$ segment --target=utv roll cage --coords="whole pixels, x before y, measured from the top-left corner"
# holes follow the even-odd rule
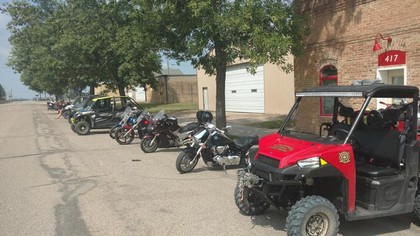
[[[308,88],[296,93],[297,100],[285,120],[280,127],[279,132],[280,134],[285,129],[288,122],[297,108],[301,99],[304,97],[334,97],[333,118],[332,116],[333,123],[337,122],[338,110],[341,104],[338,101],[338,97],[343,97],[366,98],[360,110],[361,111],[365,111],[367,107],[373,98],[413,98],[412,104],[418,104],[419,91],[417,87],[413,86],[394,85],[384,84],[372,84],[370,85],[359,85],[337,86],[328,86]],[[411,121],[411,127],[407,127],[410,132],[406,136],[415,139],[417,130],[416,123]],[[417,119],[418,106],[411,106],[410,119]],[[358,124],[363,118],[364,112],[358,112],[353,123]],[[349,138],[353,133],[357,125],[352,125],[349,133],[343,143],[347,143]]]

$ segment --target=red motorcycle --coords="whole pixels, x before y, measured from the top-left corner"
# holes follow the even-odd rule
[[[122,127],[118,128],[115,134],[115,138],[118,143],[122,145],[130,144],[134,139],[135,136],[138,136],[141,140],[147,132],[147,128],[150,123],[151,118],[152,118],[150,113],[149,113],[146,108],[138,117],[132,117],[128,118],[128,122],[125,123]]]

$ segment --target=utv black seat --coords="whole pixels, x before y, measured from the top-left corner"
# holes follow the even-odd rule
[[[361,146],[359,152],[366,157],[371,158],[371,162],[357,167],[356,171],[358,175],[372,178],[386,176],[394,175],[398,173],[401,160],[400,150],[401,148],[401,133],[395,130],[367,130],[363,131],[360,131],[355,134]]]

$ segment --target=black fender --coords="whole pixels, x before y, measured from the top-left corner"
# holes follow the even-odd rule
[[[89,123],[92,128],[94,127],[93,122],[90,116],[88,116],[84,115],[86,116],[81,116],[77,118],[78,122],[83,121],[85,121]]]
[[[196,153],[198,149],[191,147],[187,147],[181,150],[181,152],[189,153],[188,152]]]
[[[189,147],[187,147],[183,149],[182,150],[181,152],[185,153],[189,153],[189,152],[193,154],[194,154],[194,157],[197,153],[198,149],[193,147],[187,146]]]

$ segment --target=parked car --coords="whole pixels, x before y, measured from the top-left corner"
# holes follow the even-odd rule
[[[101,97],[93,98],[91,103],[84,109],[77,112],[70,118],[71,126],[73,131],[80,135],[84,135],[89,134],[91,129],[108,129],[112,127],[122,119],[122,115],[128,106],[140,112],[143,110],[133,99],[127,96],[115,96],[111,97]]]
[[[93,98],[97,97],[101,97],[98,95],[90,95],[86,96],[80,96],[75,98],[72,103],[64,107],[62,113],[61,111],[62,116],[66,119],[68,119],[78,111],[79,111],[85,108],[91,103]]]

